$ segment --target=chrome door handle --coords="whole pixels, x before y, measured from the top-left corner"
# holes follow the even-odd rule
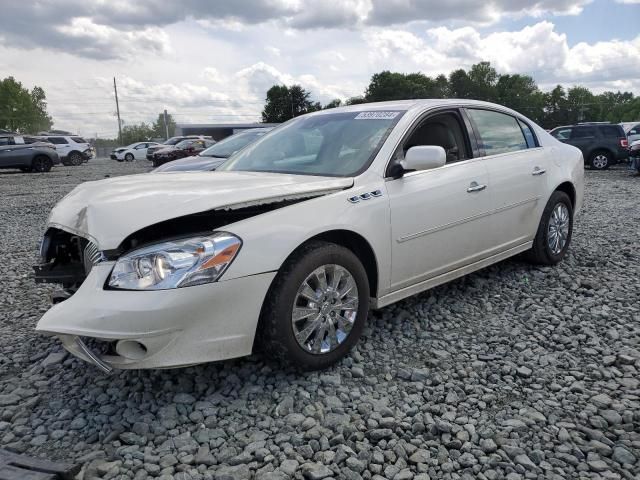
[[[478,192],[483,190],[486,189],[486,185],[481,185],[474,181],[475,182],[471,182],[470,186],[467,188],[467,192],[469,193]]]
[[[546,173],[546,170],[544,169],[536,168],[532,173],[532,175],[537,176],[542,175]]]

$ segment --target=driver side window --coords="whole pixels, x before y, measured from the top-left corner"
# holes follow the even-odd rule
[[[433,145],[442,147],[446,153],[446,160],[447,164],[465,160],[471,158],[470,148],[466,139],[465,129],[463,129],[460,117],[455,112],[444,112],[426,118],[410,135],[403,143],[396,155],[396,160],[402,160],[409,148],[416,146],[424,146]]]

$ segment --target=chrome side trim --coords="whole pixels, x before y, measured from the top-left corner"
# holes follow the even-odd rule
[[[110,365],[102,361],[98,356],[94,354],[91,350],[79,337],[75,337],[74,341],[75,345],[79,348],[83,355],[87,357],[91,363],[92,363],[102,371],[105,373],[110,373],[114,370]]]
[[[527,242],[487,258],[459,268],[395,291],[378,298],[371,298],[370,303],[372,309],[379,309],[406,298],[445,283],[506,259],[531,248],[532,242]]]
[[[489,216],[498,213],[530,203],[534,202],[540,199],[541,197],[537,196],[512,204],[508,205],[486,212],[481,213],[452,222],[434,227],[429,229],[404,236],[397,239],[397,243],[401,243],[434,233],[461,225],[465,223]]]

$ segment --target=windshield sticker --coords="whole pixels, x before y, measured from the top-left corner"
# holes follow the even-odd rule
[[[400,112],[396,111],[364,111],[366,112],[361,112],[353,119],[360,120],[391,120],[397,117]]]

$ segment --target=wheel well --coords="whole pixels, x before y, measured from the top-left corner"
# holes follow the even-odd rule
[[[331,230],[333,231],[324,232],[309,239],[304,243],[320,240],[338,244],[352,251],[361,261],[366,271],[369,283],[370,292],[370,296],[376,297],[378,289],[378,269],[377,262],[374,251],[367,240],[360,235],[352,231],[346,230]]]
[[[561,191],[565,193],[569,196],[572,206],[573,207],[575,207],[576,197],[576,192],[574,187],[572,183],[568,182],[565,182],[561,184],[556,188],[556,191]]]
[[[611,156],[614,156],[613,152],[609,149],[604,147],[598,147],[589,152],[588,158],[590,161],[592,157],[596,154],[600,152],[603,152]]]

